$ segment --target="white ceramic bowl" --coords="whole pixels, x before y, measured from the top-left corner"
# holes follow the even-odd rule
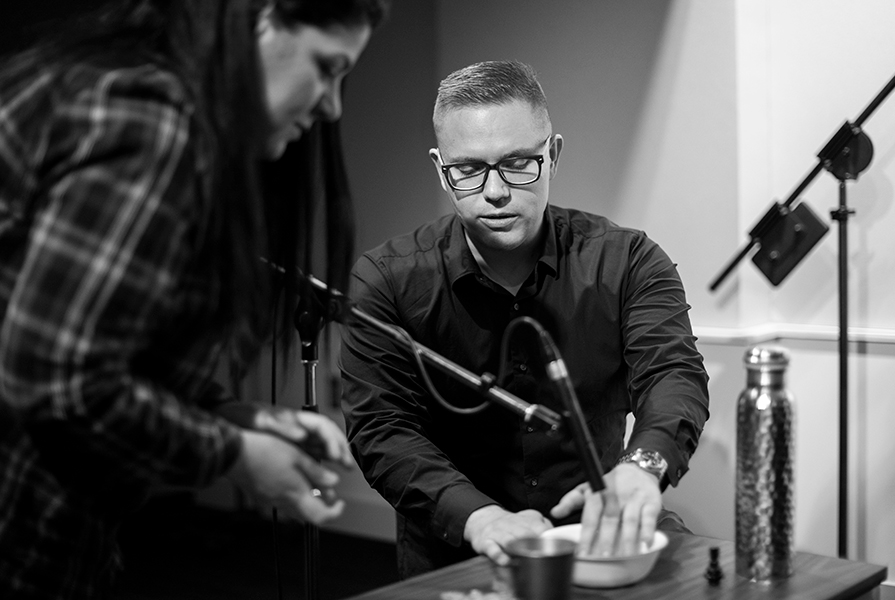
[[[594,557],[576,557],[573,575],[574,585],[593,588],[606,588],[619,587],[635,583],[645,578],[653,568],[661,551],[668,543],[668,537],[660,531],[656,531],[651,546],[641,553],[633,555],[600,558]],[[550,529],[541,534],[542,537],[567,539],[577,543],[580,538],[581,524],[571,524]]]

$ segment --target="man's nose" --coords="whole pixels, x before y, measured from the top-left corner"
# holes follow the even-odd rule
[[[486,179],[484,183],[483,195],[489,200],[499,200],[508,197],[509,193],[509,188],[505,181],[500,176],[497,169],[490,169],[486,175]]]

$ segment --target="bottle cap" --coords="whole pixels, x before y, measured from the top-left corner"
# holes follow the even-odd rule
[[[782,370],[786,368],[789,363],[789,352],[784,348],[780,346],[770,346],[764,345],[753,347],[747,350],[744,357],[744,362],[747,368],[769,370]]]

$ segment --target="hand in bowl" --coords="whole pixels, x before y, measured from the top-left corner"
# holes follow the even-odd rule
[[[592,492],[588,483],[581,484],[565,495],[556,506],[551,509],[551,516],[557,519],[564,518],[582,508],[581,535],[579,543],[579,555],[602,557],[632,555],[645,545],[649,547],[653,540],[657,517],[662,507],[659,483],[655,476],[632,464],[622,463],[604,476],[605,489],[600,492]]]

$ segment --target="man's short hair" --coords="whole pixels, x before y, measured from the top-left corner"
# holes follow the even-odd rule
[[[433,116],[433,124],[437,138],[445,114],[452,110],[470,107],[505,104],[515,101],[522,101],[528,103],[534,111],[540,113],[545,123],[549,128],[550,122],[546,98],[533,67],[518,61],[486,61],[473,64],[455,71],[442,80],[439,86]]]

